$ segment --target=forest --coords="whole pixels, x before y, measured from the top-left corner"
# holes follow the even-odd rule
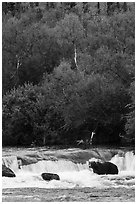
[[[135,2],[30,2],[3,2],[2,5],[2,104],[2,146],[27,146],[34,144],[39,146],[46,145],[77,145],[78,140],[88,141],[93,131],[95,132],[93,140],[93,144],[100,145],[113,144],[120,145],[123,141],[128,144],[134,144],[135,140]]]

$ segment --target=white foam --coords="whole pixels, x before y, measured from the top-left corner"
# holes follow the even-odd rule
[[[8,157],[3,157],[2,160],[2,164],[8,167],[14,171],[15,173],[18,169],[18,161],[16,156],[6,156]]]
[[[59,182],[58,180],[47,181],[43,180],[40,174],[33,174],[29,172],[25,174],[18,174],[17,177],[13,178],[2,178],[3,188],[21,188],[28,187],[47,188],[65,188],[84,187],[88,187],[105,188],[122,186],[123,187],[133,187],[135,183],[135,179],[134,175],[129,175],[126,171],[126,173],[121,172],[120,174],[116,175],[98,175],[93,173],[92,171],[85,169],[86,170],[77,171],[59,172],[58,174],[60,178]]]
[[[49,188],[65,188],[84,187],[88,187],[105,188],[114,187],[116,188],[121,186],[126,188],[130,188],[135,186],[135,156],[132,152],[127,152],[124,156],[116,155],[110,160],[118,166],[119,170],[119,174],[117,175],[98,175],[94,173],[93,172],[91,168],[90,170],[87,164],[74,163],[71,161],[66,160],[52,161],[40,161],[37,163],[29,165],[24,166],[20,169],[16,170],[16,177],[14,178],[9,178],[3,177],[2,180],[2,187],[5,188],[22,188],[26,187]],[[41,174],[44,172],[56,173],[60,176],[60,181],[54,180],[48,182],[42,179]]]
[[[115,155],[110,161],[115,164],[116,164],[120,172],[121,171],[125,171],[134,172],[135,170],[135,154],[134,156],[133,152],[128,152],[123,156],[119,156],[119,154]]]
[[[51,173],[49,172],[54,173],[56,173],[68,171],[80,171],[84,169],[88,169],[88,165],[87,164],[75,163],[71,162],[73,161],[62,160],[58,160],[60,161],[40,161],[34,164],[27,165],[23,166],[21,170],[17,170],[19,171],[17,173],[21,172],[25,173],[29,172],[34,173],[39,173],[39,174],[44,172]]]

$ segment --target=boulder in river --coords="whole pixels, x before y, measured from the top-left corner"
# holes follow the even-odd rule
[[[49,173],[42,173],[41,175],[43,179],[47,181],[54,180],[60,180],[60,178],[57,174]]]
[[[2,165],[2,176],[9,177],[16,177],[15,173],[9,168],[4,165]]]

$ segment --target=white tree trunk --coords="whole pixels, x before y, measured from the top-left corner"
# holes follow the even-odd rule
[[[77,61],[77,54],[76,45],[74,45],[74,59],[76,67],[77,68],[78,68]]]

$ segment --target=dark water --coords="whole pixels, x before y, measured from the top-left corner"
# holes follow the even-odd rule
[[[83,188],[63,189],[55,189],[31,188],[23,188],[13,189],[9,188],[11,189],[5,189],[3,190],[3,194],[2,201],[5,202],[71,202],[121,202],[134,202],[135,200],[135,191],[134,189],[120,188],[99,189],[95,188]]]

